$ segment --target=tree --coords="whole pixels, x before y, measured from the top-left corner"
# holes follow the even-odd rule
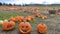
[[[0,3],[0,7],[2,5],[1,1]]]
[[[3,5],[6,5],[6,3],[3,3]]]
[[[11,6],[13,5],[9,3],[9,6]]]
[[[12,4],[15,6],[16,6],[16,4]]]

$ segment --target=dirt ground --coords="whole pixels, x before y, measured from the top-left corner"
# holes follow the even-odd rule
[[[41,13],[47,16],[48,16],[48,18],[43,20],[44,19],[41,19],[37,18],[37,21],[33,22],[35,23],[31,22],[30,23],[32,27],[32,31],[31,34],[39,34],[37,31],[37,26],[39,23],[43,23],[47,25],[48,29],[46,33],[47,34],[60,34],[60,15],[52,15],[48,14],[48,11],[38,11]],[[18,29],[18,24],[17,22],[15,29],[10,31],[3,31],[1,27],[0,25],[0,34],[20,34],[20,33]]]

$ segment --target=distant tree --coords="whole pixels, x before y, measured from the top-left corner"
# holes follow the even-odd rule
[[[16,6],[22,6],[20,4]]]
[[[16,4],[12,4],[15,6],[16,6]]]
[[[6,5],[6,3],[3,3],[3,5]]]
[[[0,7],[2,5],[1,1],[0,3]]]
[[[10,5],[6,3],[5,5],[8,6]]]
[[[30,6],[27,4],[25,4],[25,6]]]
[[[11,6],[13,5],[9,3],[9,6]]]

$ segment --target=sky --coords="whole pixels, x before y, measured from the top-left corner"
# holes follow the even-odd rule
[[[60,0],[0,0],[0,2],[5,3],[17,4],[60,4]]]

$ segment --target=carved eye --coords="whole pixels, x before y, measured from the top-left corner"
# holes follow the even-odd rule
[[[25,27],[28,28],[28,26]]]
[[[24,28],[24,26],[21,27]]]

